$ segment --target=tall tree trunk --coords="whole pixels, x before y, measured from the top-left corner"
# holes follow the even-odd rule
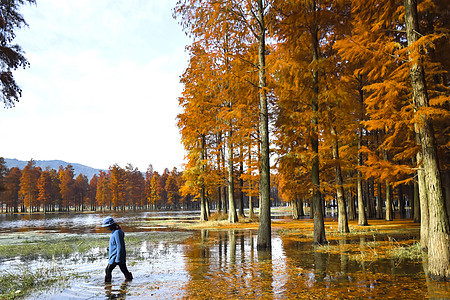
[[[222,187],[222,196],[223,202],[222,200],[223,208],[223,212],[224,214],[228,214],[228,207],[227,202],[228,204],[227,197],[227,190],[228,184],[227,184],[223,186]],[[225,170],[226,170],[225,161],[225,145],[223,145],[220,151],[222,159],[221,160],[222,163],[223,177],[224,175],[223,180],[225,182],[227,182],[227,178]]]
[[[208,221],[207,213],[206,208],[205,190],[205,188],[202,184],[200,198],[200,207],[201,211],[200,216],[200,221]]]
[[[264,8],[262,0],[257,1],[258,9],[257,16],[259,25],[258,48],[259,70],[259,99],[260,119],[261,151],[260,198],[260,216],[257,241],[257,250],[267,250],[271,251],[271,227],[270,204],[270,172],[269,149],[268,109],[266,92],[265,57],[265,37],[266,31],[264,15]]]
[[[229,132],[228,133],[228,181],[228,204],[229,202],[228,219],[229,223],[234,223],[238,222],[238,217],[236,212],[234,192],[234,187],[233,164],[233,144],[231,138],[232,140],[232,129],[230,128]],[[231,127],[231,123],[230,126]]]
[[[217,209],[217,213],[220,214],[222,213],[222,205],[223,207],[222,200],[223,202],[222,195],[222,187],[220,184],[218,187],[218,194]],[[217,153],[217,168],[219,171],[220,173],[221,167],[221,152],[220,149]],[[221,147],[221,140],[222,132],[218,133],[217,138],[218,146]]]
[[[368,225],[367,220],[366,211],[363,198],[363,188],[362,175],[360,170],[357,170],[357,181],[356,186],[358,193],[358,225],[362,226],[366,226]],[[358,153],[358,166],[361,167],[362,165],[362,157],[361,153]],[[358,143],[358,149],[361,149],[361,134],[359,134]]]
[[[315,244],[327,244],[325,232],[323,209],[323,200],[320,193],[319,164],[319,154],[318,121],[319,105],[318,107],[319,85],[318,80],[319,73],[315,65],[319,59],[318,25],[316,23],[311,30],[311,37],[313,56],[312,62],[313,68],[313,76],[312,81],[313,93],[311,101],[311,106],[313,114],[311,121],[312,126],[311,139],[311,147],[313,152],[312,165],[312,184],[313,188],[312,205],[314,224],[314,231],[313,240]],[[312,11],[316,19],[316,0],[312,0]]]
[[[367,218],[363,198],[362,174],[359,168],[363,165],[363,160],[361,151],[362,141],[362,131],[363,129],[361,125],[358,131],[358,145],[357,143],[358,148],[357,161],[358,166],[357,175],[357,190],[358,212],[358,225],[363,226],[368,226]],[[359,86],[358,87],[360,105],[361,103],[360,121],[362,121],[364,116],[363,112],[363,100],[364,102],[362,77],[360,74],[358,77]]]
[[[349,231],[347,213],[345,199],[344,195],[342,174],[339,155],[339,148],[337,136],[336,131],[334,127],[331,127],[333,137],[334,135],[334,142],[332,150],[333,159],[335,162],[335,171],[336,191],[338,206],[338,231],[342,233],[348,233]]]
[[[299,219],[305,215],[304,213],[303,206],[303,201],[300,197],[296,196],[296,198],[292,201],[292,205],[293,219]]]
[[[401,218],[405,218],[406,214],[405,213],[405,201],[403,191],[403,185],[399,185],[398,188],[398,201],[399,211]]]
[[[442,175],[443,175],[443,184],[445,200],[447,211],[447,215],[449,218],[449,222],[450,220],[450,173],[447,169]]]
[[[420,108],[429,107],[424,70],[420,59],[416,60],[412,58],[416,55],[411,55],[412,51],[422,51],[419,49],[410,49],[410,74],[413,94],[413,102],[419,115],[420,123],[416,124],[420,141],[422,152],[423,167],[428,198],[429,224],[428,259],[428,275],[433,278],[440,279],[450,279],[450,234],[449,224],[442,187],[433,128],[431,121],[427,116],[420,111]],[[404,0],[405,12],[405,21],[408,44],[409,47],[419,39],[419,26],[417,12],[417,4],[416,0]]]
[[[353,189],[350,189],[349,193],[347,194],[350,194],[350,197],[348,197],[348,219],[351,220],[355,220],[356,218],[356,211],[355,202],[353,194]]]
[[[292,217],[294,220],[299,219],[298,210],[298,202],[296,197],[295,199],[291,201],[292,211]]]
[[[252,219],[253,219],[255,214],[254,213],[253,200],[253,196],[249,195],[248,197],[249,201],[249,218]]]
[[[375,207],[374,184],[374,180],[372,179],[368,179],[370,180],[366,181],[366,187],[368,206],[367,204],[368,210],[368,218],[374,218],[375,216]]]
[[[393,219],[393,215],[392,206],[393,208],[392,202],[392,198],[391,187],[388,179],[385,180],[386,198],[385,216],[385,220],[388,221],[392,221]],[[382,149],[383,158],[386,162],[388,159],[387,151],[384,149]]]
[[[240,153],[239,172],[239,217],[245,218],[244,209],[244,191],[243,193],[244,184],[242,176],[244,172],[244,165],[243,148],[241,145],[240,149]]]
[[[418,174],[416,171],[416,177],[413,184],[414,192],[414,197],[413,195],[414,201],[413,199],[414,205],[414,222],[417,223],[421,222],[421,213],[420,204],[419,189],[418,178]]]
[[[254,217],[253,196],[252,195],[253,183],[251,178],[252,174],[252,169],[251,165],[252,161],[251,156],[251,150],[252,146],[250,144],[248,151],[248,173],[249,177],[248,181],[249,195],[248,193],[249,209],[249,218],[251,219],[255,218]]]
[[[381,183],[378,179],[377,184],[377,198],[376,217],[378,219],[383,219],[383,205],[382,188]],[[376,130],[376,138],[378,148],[380,146],[379,137],[379,130]],[[377,150],[377,154],[379,155],[379,150]]]

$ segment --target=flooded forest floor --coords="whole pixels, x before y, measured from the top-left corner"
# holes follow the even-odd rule
[[[12,219],[0,218],[0,299],[132,299],[136,298],[169,299],[423,299],[450,299],[450,283],[429,280],[425,275],[426,257],[419,248],[420,224],[406,219],[400,219],[389,222],[382,220],[369,220],[369,226],[358,226],[356,221],[349,221],[350,233],[342,234],[337,231],[337,220],[325,219],[327,246],[313,246],[313,223],[311,219],[294,220],[281,217],[272,220],[272,252],[262,253],[256,250],[258,221],[245,219],[239,223],[231,224],[224,220],[201,222],[189,217],[144,213],[114,215],[125,232],[125,239],[127,250],[127,264],[134,277],[134,281],[126,282],[117,267],[114,271],[112,284],[104,284],[104,269],[107,263],[108,231],[98,226],[105,215],[101,214],[88,214],[79,216],[23,217],[19,216]]]

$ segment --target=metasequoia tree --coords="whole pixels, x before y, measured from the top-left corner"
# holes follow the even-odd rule
[[[74,205],[75,190],[74,186],[75,182],[74,175],[74,170],[73,166],[69,164],[64,168],[60,167],[59,174],[60,185],[61,197],[62,201],[59,208],[61,211],[64,206],[68,212],[70,206]]]
[[[300,170],[299,176],[303,176],[307,171],[310,175],[311,203],[311,211],[314,221],[314,243],[323,244],[327,243],[324,224],[324,200],[321,194],[320,177],[320,169],[321,163],[319,158],[323,157],[325,149],[320,144],[327,124],[325,111],[330,109],[330,96],[334,93],[328,90],[334,86],[323,79],[333,73],[332,55],[329,51],[337,31],[335,24],[337,8],[329,1],[299,1],[276,3],[275,8],[281,21],[275,25],[277,37],[280,41],[279,49],[281,60],[279,64],[280,75],[279,86],[276,93],[279,98],[279,125],[282,130],[280,134],[293,134],[292,138],[280,137],[281,147],[285,147],[295,150],[291,155],[288,149],[289,162],[294,160]],[[298,148],[294,145],[301,143]],[[288,124],[293,121],[293,125]]]
[[[145,180],[143,174],[137,169],[139,168],[134,168],[131,164],[127,164],[125,169],[126,173],[126,188],[128,197],[125,201],[127,206],[132,206],[134,211],[139,206],[144,207],[146,203],[142,201],[145,200],[144,194],[145,186]]]
[[[175,168],[170,172],[169,176],[166,181],[165,189],[167,192],[168,205],[173,209],[177,209],[179,207],[180,201],[180,186],[178,185],[179,181],[178,178],[180,175],[176,168]]]
[[[39,192],[37,183],[40,176],[41,170],[40,168],[35,166],[35,162],[32,158],[27,164],[22,171],[22,175],[20,180],[20,184],[19,197],[21,197],[26,207],[28,207],[30,215],[33,211],[33,207],[36,208],[38,207],[38,194]]]
[[[228,176],[229,222],[237,222],[237,216],[235,212],[234,193],[234,172],[233,168],[234,160],[233,136],[236,125],[232,122],[236,119],[235,98],[235,91],[230,87],[236,82],[230,79],[232,63],[239,55],[239,45],[257,43],[258,62],[257,67],[259,77],[257,86],[259,94],[259,130],[261,141],[261,154],[260,158],[261,166],[260,194],[261,198],[260,223],[258,238],[258,249],[270,249],[271,245],[270,239],[270,183],[268,115],[265,60],[266,50],[265,40],[266,34],[266,12],[270,5],[270,1],[259,1],[255,3],[251,1],[194,1],[179,1],[174,13],[182,17],[181,23],[187,32],[199,41],[214,45],[217,53],[222,54],[218,58],[222,67],[220,72],[224,79],[216,91],[222,95],[223,102],[228,110],[225,115],[224,123],[228,125],[227,131]]]
[[[184,193],[192,193],[195,197],[200,199],[200,207],[201,211],[200,220],[205,221],[209,219],[208,210],[208,203],[206,197],[207,192],[213,183],[211,179],[211,172],[214,168],[208,154],[213,149],[214,135],[221,129],[216,129],[220,124],[217,116],[221,107],[219,95],[220,86],[214,76],[220,72],[215,61],[212,57],[200,43],[195,43],[190,48],[191,56],[189,66],[184,73],[181,81],[184,85],[183,96],[179,98],[180,107],[183,107],[183,112],[178,117],[178,124],[182,137],[182,141],[188,153],[188,163],[184,172],[185,184]],[[203,122],[197,122],[200,118]]]
[[[391,183],[400,184],[404,179],[411,180],[411,167],[405,166],[404,161],[411,154],[410,147],[415,148],[410,136],[411,129],[407,121],[410,111],[402,108],[407,101],[405,94],[405,74],[401,59],[396,59],[392,54],[400,47],[401,39],[398,33],[394,28],[401,26],[397,19],[398,15],[397,5],[395,1],[379,3],[376,1],[370,5],[361,1],[352,1],[351,34],[337,41],[334,47],[346,62],[348,72],[346,77],[353,78],[353,88],[358,91],[360,107],[358,119],[360,125],[358,129],[358,182],[357,186],[359,213],[359,224],[363,225],[368,222],[362,218],[366,211],[361,209],[364,204],[362,200],[363,196],[362,175],[367,179],[377,179],[380,184],[384,181],[386,188],[386,220],[393,220]],[[381,184],[378,193],[378,215],[381,211]],[[403,148],[407,151],[398,151]],[[366,158],[363,164],[363,157]],[[373,209],[369,204],[368,208]]]
[[[145,175],[145,188],[144,192],[145,196],[145,202],[147,205],[147,207],[150,206],[152,210],[153,209],[155,208],[151,206],[151,182],[154,170],[153,171],[153,166],[150,164],[147,169]]]
[[[9,207],[11,213],[19,211],[19,207],[22,206],[23,208],[23,201],[20,201],[19,196],[20,184],[20,180],[22,175],[22,171],[16,167],[12,167],[9,171],[5,178],[5,200],[7,207]]]
[[[114,209],[118,209],[125,210],[125,200],[127,196],[126,181],[126,171],[117,164],[115,164],[110,168],[111,178],[111,186],[112,198],[112,202]]]
[[[260,201],[261,205],[260,210],[260,219],[258,233],[257,250],[271,250],[271,227],[270,204],[270,164],[269,141],[269,116],[267,98],[266,71],[266,63],[265,59],[266,53],[266,17],[267,11],[270,5],[270,1],[258,0],[256,9],[251,6],[247,9],[249,15],[256,16],[256,20],[253,20],[253,26],[251,30],[254,34],[258,42],[258,55],[259,63],[258,68],[259,82],[258,86],[259,90],[259,107],[260,111],[259,130],[261,141],[261,155],[260,160],[261,164],[260,171]],[[243,17],[246,19],[249,17]]]
[[[205,176],[215,173],[219,176],[224,173],[220,162],[212,164],[212,157],[218,157],[224,164],[226,158],[226,178],[228,194],[228,216],[231,223],[238,221],[235,199],[235,163],[242,163],[243,152],[235,152],[242,143],[242,123],[243,109],[245,109],[243,93],[248,94],[244,89],[247,85],[241,77],[248,69],[242,70],[242,62],[239,58],[247,48],[245,44],[246,24],[236,21],[233,15],[237,5],[232,1],[202,1],[200,6],[193,5],[198,1],[180,1],[175,11],[181,18],[181,23],[187,32],[194,38],[194,42],[190,49],[192,54],[189,66],[186,71],[182,80],[185,86],[184,95],[180,100],[180,105],[184,107],[184,112],[180,117],[181,130],[185,146],[189,147],[190,167],[196,167],[197,171],[193,170],[185,172],[185,176],[192,175],[185,183],[189,184],[197,175],[203,174],[200,182],[204,184],[201,190],[209,188],[205,185]],[[196,116],[203,116],[204,123],[198,124]],[[199,140],[194,144],[195,139],[189,139],[189,135]],[[203,164],[195,163],[196,159]]]
[[[110,210],[112,206],[112,200],[111,181],[111,177],[110,172],[100,171],[99,173],[97,186],[96,197],[98,204],[103,210],[107,206],[108,206]]]
[[[166,208],[167,204],[167,191],[165,190],[166,182],[169,176],[170,171],[166,168],[165,167],[163,174],[160,175],[162,176],[159,176],[157,184],[157,192],[159,200],[159,203],[160,207]]]
[[[52,195],[53,191],[52,179],[50,170],[46,170],[42,171],[42,172],[37,183],[37,187],[39,192],[38,197],[39,202],[43,205],[43,209],[45,214],[49,209],[49,207],[52,203],[53,197]]]
[[[159,197],[157,191],[157,187],[158,179],[160,176],[158,172],[154,171],[154,172],[151,178],[150,187],[151,192],[150,193],[150,202],[153,207],[156,208],[159,200]]]
[[[437,158],[437,141],[443,132],[434,133],[433,127],[448,115],[448,111],[443,104],[449,99],[443,91],[448,90],[442,83],[443,68],[439,60],[433,61],[430,57],[435,43],[445,37],[436,26],[441,25],[439,14],[431,11],[435,4],[431,1],[422,1],[423,23],[430,24],[427,34],[421,36],[418,25],[420,17],[417,13],[416,3],[405,1],[404,5],[397,1],[356,1],[352,2],[353,34],[338,43],[339,54],[348,61],[363,63],[360,68],[354,71],[367,77],[369,83],[363,88],[367,95],[364,101],[369,119],[362,123],[370,130],[382,133],[382,141],[373,149],[366,148],[368,159],[363,172],[368,176],[377,176],[386,182],[386,219],[391,220],[391,182],[394,186],[409,182],[413,177],[413,170],[410,166],[413,158],[418,167],[417,176],[419,194],[421,206],[421,243],[423,248],[434,247],[433,251],[429,251],[430,267],[429,274],[439,278],[448,278],[448,219],[444,207],[444,201],[439,172],[440,168]],[[434,14],[434,22],[427,21]],[[433,234],[433,243],[429,242]]]
[[[88,179],[85,175],[81,174],[77,174],[79,175],[75,178],[74,185],[74,200],[75,210],[79,210],[84,211],[85,202],[88,195],[89,185],[89,181]]]
[[[404,0],[406,32],[408,44],[408,53],[411,83],[415,117],[415,123],[421,148],[422,160],[427,193],[429,218],[428,265],[428,273],[431,277],[441,279],[450,279],[450,233],[449,222],[446,209],[444,209],[445,203],[438,163],[436,144],[433,125],[427,110],[430,107],[422,55],[428,44],[432,42],[438,34],[431,34],[427,36],[420,36],[419,20],[417,9],[417,2],[412,0]]]
[[[97,209],[98,201],[97,203],[96,193],[97,195],[98,178],[99,178],[97,174],[96,174],[90,179],[89,184],[88,199],[91,211],[96,211]]]

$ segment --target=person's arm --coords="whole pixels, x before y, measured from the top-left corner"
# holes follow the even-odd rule
[[[117,251],[116,262],[119,263],[124,262],[121,260],[123,260],[125,249],[124,236],[118,230],[117,232],[116,239]]]

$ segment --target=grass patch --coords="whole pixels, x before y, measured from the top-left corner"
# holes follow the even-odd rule
[[[219,221],[228,220],[228,214],[222,213],[212,213],[210,216],[209,221]]]
[[[102,247],[106,247],[108,243],[108,238],[104,237],[100,238],[65,237],[57,240],[26,241],[20,244],[5,245],[0,245],[0,259],[4,259],[16,257],[20,257],[26,259],[34,259],[38,257],[49,259],[53,257],[65,257],[75,252],[84,253],[94,248]]]
[[[6,271],[0,274],[0,299],[12,299],[21,298],[32,293],[46,288],[59,282],[66,282],[70,277],[62,275],[62,270],[57,268],[52,268],[48,269],[39,269],[33,272],[27,269],[21,269],[20,271],[12,273]]]
[[[412,245],[406,246],[398,246],[390,250],[390,256],[395,259],[399,261],[410,260],[416,262],[422,262],[424,255],[424,254],[421,249],[420,242],[417,242]]]
[[[0,261],[4,259],[9,259],[19,257],[23,260],[27,260],[39,258],[50,259],[63,257],[65,258],[72,254],[77,253],[83,254],[97,248],[104,249],[105,254],[109,243],[109,234],[100,236],[78,235],[64,235],[58,238],[47,236],[43,236],[38,239],[21,239],[20,242],[14,241],[16,243],[6,244],[8,243],[0,244]],[[125,233],[125,241],[127,250],[135,247],[139,247],[144,241],[153,242],[181,242],[191,234],[183,232],[146,232],[144,233]]]

